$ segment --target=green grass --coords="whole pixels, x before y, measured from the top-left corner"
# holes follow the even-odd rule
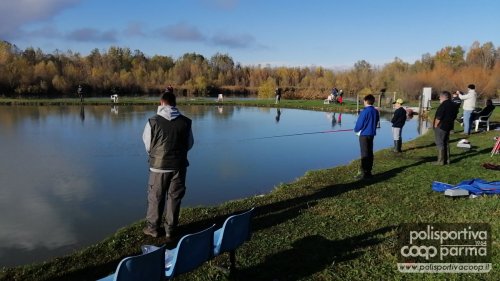
[[[451,166],[432,166],[431,162],[437,160],[432,132],[403,145],[404,154],[397,156],[389,150],[376,152],[374,168],[375,178],[369,181],[357,181],[353,179],[359,165],[359,159],[347,165],[324,170],[310,171],[294,182],[279,185],[270,194],[225,203],[215,207],[183,208],[181,214],[181,233],[190,233],[209,226],[214,223],[220,225],[229,214],[255,206],[256,210],[252,225],[253,235],[251,240],[237,250],[237,271],[233,279],[216,269],[214,265],[228,265],[228,255],[217,257],[193,272],[178,276],[176,280],[421,280],[500,280],[500,255],[499,251],[500,215],[500,196],[490,196],[473,199],[450,199],[430,189],[433,180],[454,184],[464,179],[481,178],[488,180],[499,180],[499,172],[485,169],[480,164],[487,162],[498,164],[500,155],[490,157],[494,136],[500,135],[498,131],[475,133],[469,138],[474,148],[467,152],[456,147],[457,141],[463,137],[458,134],[451,134]],[[445,222],[449,223],[470,222],[490,223],[492,231],[492,258],[493,270],[486,274],[404,274],[397,271],[397,235],[402,223]],[[154,239],[142,234],[143,221],[139,221],[118,231],[106,240],[67,256],[54,259],[44,263],[1,269],[0,280],[94,280],[113,272],[121,258],[139,253],[141,244],[164,244],[164,238]],[[496,110],[492,120],[500,121],[500,112]],[[335,157],[335,152],[326,152]]]

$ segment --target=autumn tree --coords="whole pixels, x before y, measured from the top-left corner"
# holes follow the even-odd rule
[[[268,77],[268,78],[264,84],[263,82],[259,88],[258,93],[258,97],[261,98],[271,98],[275,95],[274,94],[276,88],[276,84],[275,79],[271,78],[273,77]]]
[[[233,75],[234,63],[233,59],[229,55],[225,54],[216,53],[215,55],[210,58],[209,65],[210,76],[206,78],[209,78],[216,83],[215,84],[219,87],[229,85],[234,85]]]
[[[357,92],[365,88],[373,90],[372,85],[372,80],[374,77],[374,72],[371,65],[366,60],[362,60],[355,63],[353,68],[350,72],[351,79],[349,87],[355,92]]]
[[[481,46],[479,42],[475,41],[472,45],[467,55],[466,61],[469,66],[477,66],[481,67],[485,69],[489,69],[493,68],[496,59],[499,55],[495,49],[493,43],[489,42],[486,43]]]
[[[451,68],[455,70],[464,65],[465,62],[464,57],[465,52],[461,46],[451,47],[452,46],[447,46],[436,53],[436,54],[433,61],[437,64],[441,64],[443,66]]]
[[[16,95],[21,97],[45,95],[51,97],[73,95],[78,84],[84,84],[90,95],[107,95],[118,88],[125,95],[140,95],[155,92],[170,84],[187,91],[189,95],[207,95],[213,87],[240,93],[258,93],[262,97],[273,97],[275,87],[282,87],[290,98],[323,98],[332,87],[343,89],[346,96],[355,96],[361,92],[377,92],[383,88],[410,98],[418,98],[423,87],[433,87],[434,91],[462,89],[468,84],[475,83],[481,97],[496,97],[499,93],[500,49],[489,42],[482,44],[475,42],[466,52],[462,46],[445,46],[433,55],[429,53],[423,54],[420,59],[412,63],[405,62],[398,58],[382,66],[372,65],[366,60],[357,61],[352,68],[338,70],[325,68],[320,66],[294,67],[263,65],[242,65],[227,54],[217,53],[208,59],[198,53],[187,53],[176,59],[169,56],[155,55],[150,57],[139,50],[112,46],[106,50],[93,49],[86,57],[69,50],[65,52],[59,50],[46,54],[38,48],[29,47],[21,50],[8,42],[0,41],[0,96]]]

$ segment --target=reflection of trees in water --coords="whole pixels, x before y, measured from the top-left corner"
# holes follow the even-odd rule
[[[36,121],[43,121],[50,117],[58,116],[62,117],[70,115],[76,116],[80,116],[81,112],[80,106],[0,106],[0,124],[5,127],[12,127],[27,120]]]
[[[108,120],[112,123],[119,122],[133,122],[139,113],[144,115],[144,123],[150,117],[157,113],[157,105],[122,105],[118,108],[115,104],[111,108],[107,105],[64,105],[62,106],[0,106],[0,125],[6,128],[14,127],[18,124],[28,120],[43,122],[50,118],[58,117],[63,118],[77,118],[81,120],[90,118],[99,123]],[[241,109],[241,107],[233,106],[222,106],[218,107],[199,105],[201,106],[189,106],[189,109],[184,110],[183,107],[179,107],[180,112],[193,119],[202,118],[208,115],[212,116],[217,119],[230,119],[234,114],[234,112]]]
[[[206,116],[211,116],[215,119],[229,119],[233,116],[235,111],[240,109],[239,107],[233,106],[227,106],[221,105],[217,106],[195,105],[190,105],[189,108],[189,113],[185,113],[182,108],[179,108],[180,111],[188,117],[194,120],[198,119],[202,119]]]
[[[137,114],[141,113],[145,113],[145,121],[156,113],[157,106],[140,105],[120,106],[119,114],[110,114],[110,107],[102,105],[64,105],[60,106],[0,106],[0,125],[6,128],[18,126],[16,125],[29,120],[39,122],[44,122],[51,118],[77,118],[83,121],[89,117],[98,122],[103,122],[109,119],[111,123],[128,121],[133,122]]]

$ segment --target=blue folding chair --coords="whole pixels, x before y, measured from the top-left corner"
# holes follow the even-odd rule
[[[251,220],[252,214],[255,208],[251,208],[251,209],[243,213],[231,216],[226,219],[222,227],[214,232],[214,246],[213,253],[215,257],[225,252],[229,252],[230,262],[230,273],[235,269],[236,257],[236,249],[246,241],[250,240],[251,234]]]
[[[213,235],[215,227],[215,223],[214,225],[200,232],[184,235],[179,241],[176,248],[170,250],[166,250],[164,272],[166,279],[170,279],[180,274],[194,270],[205,262],[212,258],[213,254]],[[151,245],[144,245],[141,247],[143,252],[147,252],[156,250],[159,248]]]
[[[127,257],[121,260],[117,267],[117,269],[115,273],[99,280],[100,281],[133,281],[142,280],[153,281],[164,280],[165,260],[165,246],[162,246],[151,252],[144,254],[135,256]]]
[[[213,256],[212,249],[213,245],[212,242],[214,233],[215,225],[212,226],[202,231],[196,233],[183,236],[178,243],[176,248],[168,251],[172,258],[171,267],[167,268],[165,274],[166,278],[170,279],[177,275],[191,271],[202,265],[205,262],[209,260]]]

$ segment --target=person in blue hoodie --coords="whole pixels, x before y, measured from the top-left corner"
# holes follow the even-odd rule
[[[373,144],[374,138],[376,134],[376,129],[379,122],[379,114],[378,110],[374,108],[375,97],[370,94],[364,97],[364,104],[365,108],[363,109],[358,117],[354,130],[355,133],[359,136],[359,140],[361,156],[361,168],[356,177],[358,179],[367,179],[373,177],[372,172],[373,163],[374,159],[373,152]]]
[[[184,196],[186,188],[185,184],[187,168],[189,164],[187,157],[188,152],[193,146],[193,138],[191,126],[192,121],[188,118],[182,115],[176,107],[176,98],[172,91],[166,91],[162,96],[160,100],[160,105],[157,110],[157,114],[149,119],[145,126],[143,133],[143,141],[149,156],[149,165],[148,198],[148,204],[146,218],[146,226],[143,230],[144,234],[155,237],[159,237],[165,231],[166,240],[173,241],[178,223],[181,201]],[[163,219],[163,215],[165,215],[164,228],[161,226]]]

